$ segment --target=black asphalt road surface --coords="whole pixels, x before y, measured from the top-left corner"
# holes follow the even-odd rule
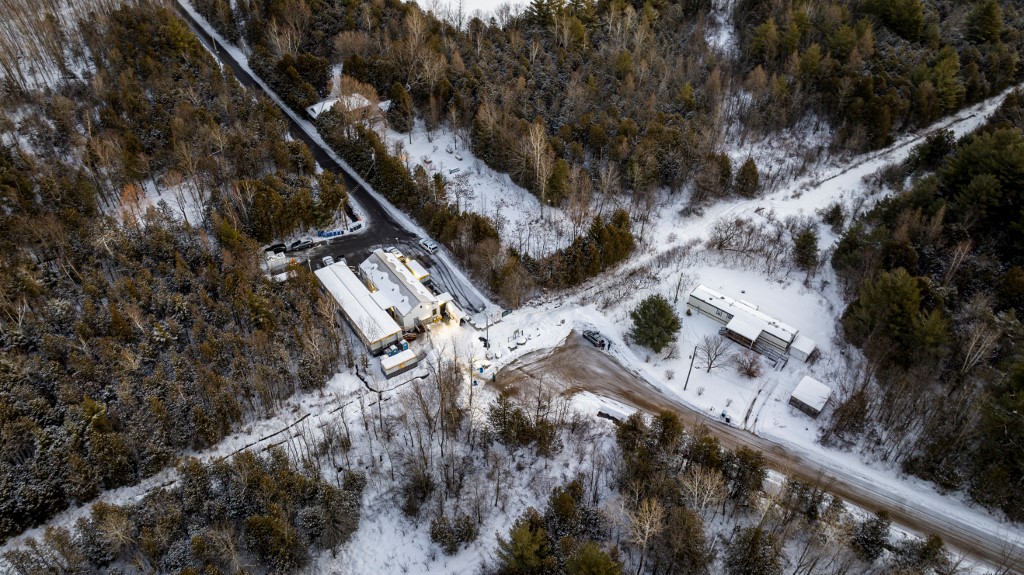
[[[324,256],[332,256],[337,262],[344,258],[351,265],[359,264],[375,248],[392,245],[398,247],[404,254],[416,256],[432,273],[432,277],[442,290],[448,291],[463,310],[470,312],[482,311],[482,303],[467,294],[467,290],[442,260],[433,257],[418,245],[419,236],[401,225],[385,207],[317,142],[290,117],[289,110],[283,110],[289,124],[291,135],[307,144],[317,162],[326,170],[341,175],[349,188],[349,195],[361,206],[368,228],[356,234],[340,236],[307,249],[289,253],[288,257],[303,263],[314,270],[322,266]],[[221,63],[229,67],[238,81],[244,86],[261,90],[262,86],[223,48],[218,40],[210,36],[177,1],[174,8],[192,31],[216,56]]]
[[[322,255],[342,254],[346,250],[364,250],[369,251],[370,247],[400,240],[415,240],[417,236],[403,227],[380,202],[360,184],[296,123],[288,115],[286,110],[285,115],[289,121],[290,132],[293,137],[306,143],[316,160],[324,169],[343,176],[350,193],[362,209],[369,224],[369,229],[362,233],[348,237],[343,236],[334,239],[329,243],[340,248],[323,251]],[[217,40],[209,35],[177,1],[175,7],[177,12],[193,32],[217,57],[222,64],[229,66],[238,81],[244,86],[261,90],[261,85],[226,52]]]

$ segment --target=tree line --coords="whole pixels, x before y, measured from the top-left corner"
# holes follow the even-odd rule
[[[926,126],[963,106],[992,96],[1022,80],[1021,52],[1024,47],[1024,15],[1016,3],[992,0],[965,3],[942,0],[867,0],[860,2],[771,2],[763,0],[742,0],[732,8],[741,47],[740,78],[752,96],[739,111],[747,123],[762,131],[793,126],[809,112],[827,119],[835,130],[833,145],[841,149],[868,150],[886,146],[899,131]]]
[[[0,192],[5,208],[0,215],[0,349],[0,537],[9,537],[105,490],[134,484],[174,463],[179,452],[211,446],[252,417],[268,417],[295,391],[320,388],[336,368],[339,340],[332,323],[334,314],[311,275],[298,269],[295,282],[272,283],[260,268],[258,242],[328,218],[345,203],[346,189],[330,176],[316,176],[308,149],[285,141],[286,122],[272,103],[240,88],[217,64],[178,18],[164,6],[143,3],[101,9],[79,24],[81,47],[93,63],[87,78],[72,77],[37,92],[4,83]],[[184,205],[195,205],[200,221],[185,222]]]
[[[266,566],[272,572],[293,572],[309,563],[312,550],[332,550],[348,541],[358,527],[365,477],[349,472],[336,487],[318,472],[300,469],[279,446],[263,456],[246,451],[229,459],[205,463],[193,458],[182,459],[177,468],[179,478],[174,485],[160,487],[146,494],[137,504],[98,503],[71,527],[51,527],[38,539],[31,538],[18,548],[3,554],[11,569],[20,574],[111,572],[171,572],[192,575],[203,573],[236,573],[254,564]]]
[[[846,340],[863,350],[868,365],[837,411],[827,438],[832,442],[861,441],[882,457],[899,462],[906,471],[932,481],[945,490],[964,490],[978,503],[1002,510],[1012,521],[1024,520],[1022,493],[1024,470],[1018,456],[1024,430],[1021,410],[1022,360],[1015,346],[1022,334],[1020,318],[1024,310],[1024,279],[1019,204],[1024,185],[1024,103],[1019,92],[1009,96],[987,125],[957,141],[947,132],[937,132],[919,146],[904,165],[891,167],[884,177],[897,189],[866,214],[854,221],[837,244],[831,261],[851,300],[841,320]],[[909,174],[913,183],[900,189]]]
[[[944,549],[940,538],[895,539],[890,532],[891,521],[884,511],[858,518],[847,510],[844,501],[827,493],[827,486],[787,478],[779,488],[768,487],[765,456],[745,447],[726,451],[706,429],[686,430],[673,412],[664,411],[652,417],[637,413],[618,423],[615,432],[615,467],[608,492],[593,484],[585,474],[553,487],[543,507],[526,509],[505,534],[499,534],[494,563],[484,565],[482,572],[506,575],[554,573],[567,575],[674,574],[721,572],[731,575],[779,575],[784,572],[813,574],[956,572],[960,565]]]

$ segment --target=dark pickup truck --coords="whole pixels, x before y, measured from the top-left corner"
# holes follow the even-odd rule
[[[607,349],[610,348],[610,342],[599,332],[591,330],[582,331],[582,337],[596,347],[603,349]]]

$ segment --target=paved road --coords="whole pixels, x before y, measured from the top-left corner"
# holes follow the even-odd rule
[[[413,239],[416,235],[402,226],[387,209],[340,165],[284,111],[284,116],[288,119],[290,135],[306,143],[316,160],[324,169],[343,176],[350,194],[360,206],[370,224],[369,229],[363,233],[347,237],[343,236],[332,241],[332,245],[340,246],[338,250],[351,249],[366,249],[372,246],[386,243],[394,238]],[[262,86],[223,49],[218,41],[207,33],[177,1],[174,8],[192,31],[216,56],[221,63],[229,67],[238,81],[245,87],[262,90]]]
[[[812,459],[814,454],[802,454],[727,424],[687,406],[636,375],[610,355],[597,349],[573,331],[563,344],[556,348],[528,353],[499,372],[498,381],[504,385],[514,385],[528,379],[541,379],[546,382],[559,383],[570,389],[580,389],[617,400],[648,413],[656,413],[666,408],[674,410],[690,429],[705,425],[727,449],[746,446],[764,453],[775,470],[803,481],[822,484],[825,489],[866,510],[889,510],[895,523],[922,533],[938,534],[948,546],[998,566],[1003,565],[1019,572],[1024,569],[1024,548],[1021,541],[1007,542],[1005,536],[994,535],[957,517],[937,511],[888,491],[870,478],[851,474],[840,474],[826,464]]]
[[[348,186],[350,196],[359,204],[369,228],[359,233],[347,236],[341,236],[306,250],[289,253],[289,258],[294,258],[315,270],[322,266],[322,258],[329,255],[337,261],[343,258],[354,265],[362,261],[375,248],[390,245],[398,246],[405,254],[416,256],[431,273],[433,279],[441,289],[450,293],[462,309],[471,312],[482,311],[484,305],[447,265],[444,260],[430,255],[418,245],[419,235],[403,226],[381,202],[353,177],[347,169],[334,160],[330,154],[296,122],[282,105],[282,110],[288,121],[291,135],[307,144],[317,161],[324,169],[342,176]],[[227,65],[241,84],[249,88],[263,90],[262,86],[224,49],[216,38],[211,37],[179,3],[175,2],[176,11],[202,43],[206,45],[222,64]]]

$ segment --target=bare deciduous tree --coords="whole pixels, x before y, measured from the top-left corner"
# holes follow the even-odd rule
[[[636,573],[642,573],[648,549],[653,538],[664,529],[665,512],[660,502],[653,498],[645,498],[640,503],[635,511],[628,512],[629,526],[629,541],[639,549],[640,555]]]
[[[699,465],[695,465],[682,476],[680,484],[682,488],[684,498],[689,502],[691,506],[707,519],[707,511],[713,509],[717,512],[718,507],[722,505],[727,495],[725,479],[719,470]]]
[[[697,357],[708,373],[713,369],[721,366],[727,356],[728,342],[720,335],[710,335],[704,337],[701,342],[697,344],[696,349]]]

